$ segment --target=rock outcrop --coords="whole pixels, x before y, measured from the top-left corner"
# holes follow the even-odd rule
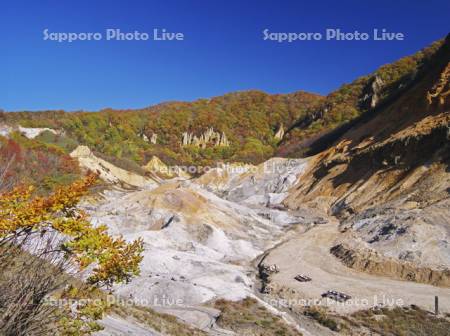
[[[5,124],[0,124],[0,135],[3,136],[7,137],[10,133],[14,132],[18,132],[22,134],[24,136],[30,139],[34,139],[35,138],[44,132],[49,132],[55,134],[61,134],[61,131],[48,128],[30,128],[19,126],[13,126]]]
[[[6,137],[14,130],[12,126],[5,124],[0,124],[0,136],[2,136]]]
[[[191,176],[180,168],[179,166],[168,166],[156,156],[152,156],[152,157],[146,165],[142,167],[147,173],[155,174],[161,178],[170,178],[179,177],[185,179],[189,179]]]
[[[442,72],[440,77],[439,79],[429,92],[427,92],[427,99],[429,104],[432,104],[433,100],[436,99],[438,100],[440,104],[444,104],[445,100],[450,94],[450,62],[449,62],[446,67],[444,71]]]
[[[150,139],[150,143],[152,144],[156,144],[157,143],[158,135],[155,133],[153,133]]]
[[[257,166],[242,164],[227,164],[217,168],[212,169],[194,181],[211,191],[231,201],[267,207],[280,206],[281,201],[288,195],[287,191],[293,186],[306,168],[308,164],[308,159],[295,159],[273,158]]]
[[[182,137],[181,145],[184,146],[192,145],[197,147],[204,148],[208,146],[224,146],[226,147],[230,145],[230,143],[225,133],[223,131],[222,133],[215,131],[214,131],[213,127],[209,128],[203,133],[199,136],[195,135],[190,132],[183,132]]]
[[[285,131],[283,125],[284,124],[281,124],[278,129],[274,136],[274,138],[280,140],[284,137]]]
[[[384,84],[383,80],[378,76],[373,76],[364,89],[363,96],[360,101],[361,108],[366,109],[372,109],[376,107],[380,100],[380,94],[383,88]]]
[[[135,187],[148,189],[155,188],[158,184],[156,181],[147,177],[139,175],[135,173],[127,171],[112,164],[102,159],[95,156],[87,146],[78,146],[74,151],[70,153],[70,156],[77,159],[82,168],[96,172],[99,174],[100,179],[104,180],[105,182],[126,187]]]
[[[428,267],[419,267],[412,262],[402,261],[392,258],[383,256],[375,250],[365,249],[360,248],[354,249],[347,245],[343,244],[337,244],[330,249],[330,253],[336,257],[347,266],[357,270],[366,272],[372,274],[380,275],[402,280],[412,281],[421,283],[430,284],[437,286],[450,287],[450,269],[439,270]]]
[[[150,138],[144,133],[141,134],[142,139],[146,142],[148,142],[152,144],[156,144],[157,143],[158,135],[156,133],[152,133],[152,136],[151,134]]]
[[[271,220],[259,215],[259,211],[241,204],[223,199],[190,181],[165,182],[155,189],[134,191],[106,190],[98,197],[95,206],[89,201],[85,206],[94,223],[105,223],[112,234],[121,234],[126,239],[142,238],[145,245],[144,258],[141,265],[141,274],[128,283],[116,287],[117,294],[127,298],[131,296],[137,300],[149,300],[164,295],[172,300],[181,300],[182,304],[165,307],[169,313],[184,317],[190,322],[193,318],[192,311],[201,304],[220,298],[231,300],[237,300],[254,296],[254,287],[252,278],[249,272],[251,262],[266,249],[274,245],[281,237],[291,222],[299,223],[289,213]],[[274,214],[281,211],[266,209]]]

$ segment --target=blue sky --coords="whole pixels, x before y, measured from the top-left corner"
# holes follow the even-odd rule
[[[40,1],[2,0],[0,7],[1,48],[0,55],[0,108],[9,111],[55,109],[76,110],[98,110],[105,107],[120,108],[138,108],[169,100],[191,100],[219,95],[236,90],[258,89],[271,93],[284,93],[301,90],[325,94],[345,83],[374,70],[379,66],[412,53],[447,34],[449,30],[450,0],[408,0],[367,2],[354,0],[330,1],[276,1],[254,0],[242,1],[194,0],[60,1]],[[51,32],[104,32],[108,28],[118,28],[125,32],[135,31],[152,32],[154,28],[164,28],[171,32],[182,32],[185,36],[184,41],[81,41],[61,43],[43,40],[43,31],[46,27]],[[405,34],[405,41],[307,41],[284,43],[263,40],[263,29],[273,32],[323,32],[328,28],[338,28],[346,32],[371,32],[375,27]]]

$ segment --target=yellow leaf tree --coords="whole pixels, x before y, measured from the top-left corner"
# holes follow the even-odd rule
[[[47,267],[55,267],[63,261],[79,271],[88,270],[87,286],[111,288],[114,283],[128,282],[131,278],[139,273],[139,265],[142,259],[143,245],[142,239],[127,243],[121,236],[113,237],[109,235],[105,225],[93,226],[89,221],[87,215],[76,207],[80,199],[96,181],[97,176],[90,172],[85,178],[67,186],[58,188],[48,196],[37,196],[32,186],[21,186],[0,195],[0,265],[4,270],[4,265],[11,262],[17,264],[17,260],[27,255],[26,259],[35,260],[49,260],[44,256],[48,254],[56,255],[51,262],[55,264]],[[40,307],[45,296],[55,290],[55,286],[49,286],[52,281],[51,277],[41,283],[31,285],[25,282],[37,276],[28,275],[23,284],[10,278],[9,284],[17,285],[19,294],[29,291],[27,302],[15,303],[14,295],[6,296],[3,302],[0,294],[0,334],[4,325],[7,330],[13,330],[4,334],[27,334],[31,327],[26,325],[17,330],[19,322],[24,324],[24,318],[28,319],[34,307]],[[59,238],[46,245],[45,249],[35,253],[32,248],[47,237],[55,235]],[[80,324],[80,330],[90,330],[75,317],[73,320]],[[32,274],[39,274],[39,262],[28,263],[38,270]],[[8,258],[8,254],[22,254],[20,258]],[[29,271],[27,266],[21,271]],[[71,334],[85,334],[81,332]]]

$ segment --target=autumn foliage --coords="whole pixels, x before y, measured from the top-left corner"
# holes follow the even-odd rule
[[[18,184],[32,184],[38,187],[39,191],[48,192],[60,184],[68,184],[77,179],[80,173],[77,162],[59,148],[57,146],[47,145],[37,140],[26,138],[14,133],[10,139],[0,137],[0,190],[9,189]]]
[[[128,244],[122,237],[114,238],[108,235],[106,226],[93,227],[84,213],[74,208],[79,200],[96,181],[96,174],[89,174],[85,178],[70,185],[59,188],[48,197],[34,196],[34,188],[30,186],[22,186],[0,195],[0,246],[10,243],[20,244],[34,236],[38,236],[44,232],[54,231],[66,237],[63,244],[59,247],[61,252],[78,264],[80,269],[84,269],[90,265],[94,265],[92,272],[88,280],[92,284],[109,286],[115,283],[126,282],[134,275],[139,274],[139,264],[142,259],[141,253],[143,249],[141,239]]]
[[[171,102],[136,110],[119,110],[105,109],[96,113],[86,112],[75,112],[67,113],[62,111],[28,112],[6,113],[7,123],[18,124],[24,127],[46,127],[64,131],[65,137],[71,139],[75,142],[87,146],[92,150],[111,157],[131,160],[141,165],[145,164],[154,154],[168,164],[203,165],[210,165],[218,160],[259,162],[270,157],[278,141],[274,136],[281,124],[286,128],[306,113],[307,109],[314,106],[323,97],[301,91],[289,94],[280,94],[272,95],[255,90],[232,93],[208,99],[201,99],[191,102]],[[225,133],[231,144],[229,147],[222,146],[218,147],[211,146],[201,149],[194,146],[180,147],[183,132],[191,132],[198,136],[211,127],[221,133]],[[40,136],[35,140],[59,143],[50,137]],[[157,142],[154,144],[144,140],[151,138],[153,134],[157,134]]]

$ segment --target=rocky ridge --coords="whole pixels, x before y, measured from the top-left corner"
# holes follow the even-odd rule
[[[204,132],[199,136],[195,135],[190,132],[184,132],[182,135],[181,145],[184,146],[192,145],[196,147],[205,148],[209,145],[216,146],[216,147],[220,146],[224,146],[226,147],[230,145],[230,142],[224,132],[221,133],[216,131],[211,127]]]
[[[99,174],[99,178],[106,182],[116,185],[121,185],[122,187],[141,188],[152,188],[158,185],[158,180],[147,177],[119,168],[105,160],[102,159],[95,156],[87,146],[78,146],[75,150],[71,152],[70,156],[78,160],[80,166],[86,170],[90,170]]]

